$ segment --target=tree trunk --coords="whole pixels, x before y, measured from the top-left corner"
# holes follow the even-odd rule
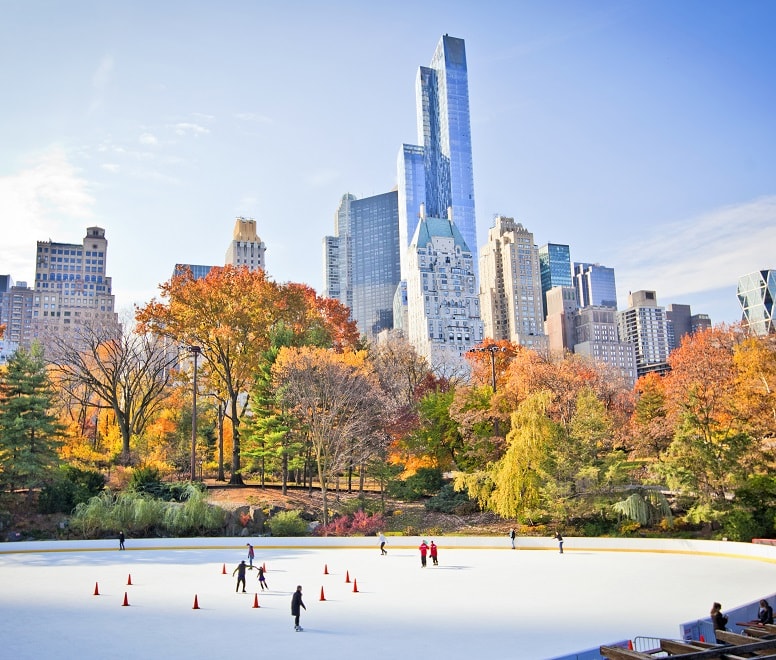
[[[241,467],[240,462],[239,422],[237,414],[237,402],[238,396],[236,392],[230,395],[231,415],[233,435],[232,466],[231,476],[229,482],[230,485],[244,485],[240,470]]]

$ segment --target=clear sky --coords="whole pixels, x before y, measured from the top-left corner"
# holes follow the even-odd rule
[[[615,267],[621,308],[629,290],[655,289],[659,304],[686,303],[720,323],[741,318],[734,287],[740,274],[776,266],[776,39],[776,3],[769,0],[465,1],[204,1],[0,0],[0,271],[32,285],[36,240],[81,243],[87,226],[104,226],[109,243],[107,266],[120,312],[152,299],[177,262],[222,265],[236,216],[252,217],[267,248],[267,271],[278,282],[297,281],[322,289],[322,237],[333,234],[337,202],[346,191],[362,197],[389,191],[396,185],[396,157],[402,142],[416,143],[414,80],[418,65],[428,65],[442,33],[465,39],[468,61],[478,236],[482,245],[495,213],[514,217],[534,233],[536,243],[569,243],[572,259]]]

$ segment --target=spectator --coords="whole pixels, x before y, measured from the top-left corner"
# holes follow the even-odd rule
[[[724,631],[727,630],[726,626],[729,618],[721,612],[721,604],[717,602],[714,602],[710,612],[713,625],[715,631],[720,630]]]
[[[773,624],[774,621],[773,616],[773,609],[765,599],[759,601],[760,608],[758,614],[758,620],[761,625],[769,624]]]

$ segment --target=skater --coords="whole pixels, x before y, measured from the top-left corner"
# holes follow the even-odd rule
[[[291,613],[295,618],[295,632],[303,631],[300,625],[300,608],[306,610],[306,607],[303,602],[302,597],[302,586],[298,585],[295,592],[292,597],[291,606]]]
[[[118,539],[119,539],[119,550],[125,550],[125,535],[123,531],[120,531]]]
[[[246,593],[245,583],[246,577],[246,570],[247,566],[243,559],[233,572],[233,576],[237,574],[236,592],[238,592],[241,584],[242,584],[242,592]]]
[[[563,555],[563,538],[560,532],[556,530],[556,532],[553,538],[554,538],[558,541],[559,547],[559,553]]]
[[[426,568],[427,562],[427,558],[426,560],[428,549],[428,545],[424,539],[419,547],[421,562],[421,566]]]
[[[727,630],[726,626],[728,622],[728,617],[721,612],[721,604],[717,602],[714,602],[711,609],[710,614],[715,631],[720,630],[724,631]]]
[[[385,549],[386,539],[383,533],[381,531],[379,534],[379,539],[381,555],[387,555],[387,551]]]
[[[252,569],[253,567],[253,560],[255,556],[254,549],[254,547],[249,543],[247,543],[248,550],[249,568]]]
[[[268,591],[268,586],[265,579],[264,570],[263,566],[258,566],[258,573],[257,577],[259,581],[262,592],[266,588]]]
[[[514,528],[510,529],[510,530],[508,535],[511,541],[511,545],[512,549],[515,549],[516,545],[515,546],[516,533]]]
[[[432,562],[434,566],[438,566],[438,551],[437,546],[433,540],[431,540],[429,552]]]

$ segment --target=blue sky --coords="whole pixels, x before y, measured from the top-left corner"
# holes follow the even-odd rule
[[[151,299],[177,262],[222,264],[236,215],[253,217],[267,248],[267,270],[274,279],[322,286],[322,237],[333,233],[334,212],[345,191],[363,197],[388,191],[396,185],[396,156],[402,142],[416,142],[414,83],[418,65],[427,65],[442,33],[464,38],[467,46],[478,235],[482,245],[495,213],[514,217],[534,233],[536,243],[569,243],[573,259],[615,267],[621,307],[629,290],[655,289],[660,304],[684,303],[725,323],[741,318],[734,292],[739,275],[776,266],[776,122],[776,42],[773,38],[776,4],[769,1],[674,1],[392,2],[162,2],[1,0],[0,7],[0,220],[0,272],[32,284],[36,240],[81,242],[88,225],[104,226],[109,243],[107,268],[120,311]]]

